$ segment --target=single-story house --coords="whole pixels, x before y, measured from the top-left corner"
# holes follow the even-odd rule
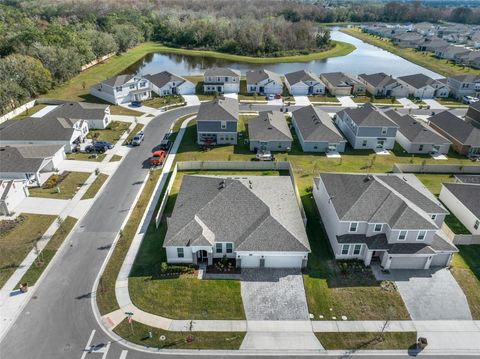
[[[448,111],[442,111],[429,118],[429,125],[435,130],[452,142],[452,148],[461,155],[469,156],[473,155],[480,154],[480,125],[475,121],[467,119],[462,119],[456,116],[452,113]]]
[[[447,45],[446,47],[440,48],[435,51],[435,56],[439,58],[451,60],[454,60],[459,56],[465,55],[471,52],[471,50],[469,50],[464,47],[459,46]]]
[[[25,179],[18,179],[4,180],[0,179],[0,216],[11,216],[14,212],[16,206],[26,198],[29,194]]]
[[[279,74],[277,74],[268,70],[253,70],[247,71],[246,76],[246,86],[248,94],[273,95],[281,95],[283,91],[283,84]]]
[[[447,207],[468,230],[471,233],[475,235],[480,235],[480,184],[470,183],[443,183],[442,186],[439,198]]]
[[[366,91],[370,94],[377,97],[392,97],[399,98],[408,96],[408,89],[404,86],[400,84],[391,76],[384,73],[376,73],[374,74],[362,74],[358,75],[359,81],[363,83],[366,87]]]
[[[470,104],[466,114],[466,118],[470,120],[480,124],[480,101]]]
[[[88,125],[88,129],[105,129],[110,123],[110,105],[82,102],[67,102],[59,105],[54,109],[41,118],[69,118],[75,120],[84,120]]]
[[[151,90],[159,96],[178,95],[188,95],[195,94],[195,85],[191,82],[180,76],[174,74],[168,71],[164,71],[151,75],[145,75],[144,78],[149,81],[151,86]]]
[[[325,85],[320,79],[317,75],[309,71],[303,70],[293,72],[285,74],[285,83],[289,91],[292,96],[299,96],[320,95],[325,93]]]
[[[466,74],[453,76],[447,78],[447,84],[449,88],[451,95],[459,100],[465,96],[473,96],[475,97],[480,96],[480,75],[469,75]]]
[[[392,37],[392,42],[399,47],[404,48],[416,48],[417,44],[422,41],[424,37],[421,35],[416,33],[410,32],[405,32],[407,33],[402,33]]]
[[[395,142],[396,133],[399,126],[380,110],[371,104],[366,104],[361,107],[355,108],[345,109],[336,114],[335,118],[335,122],[352,147],[355,149],[393,149]]]
[[[64,152],[63,145],[53,145],[27,145],[5,146],[0,147],[0,180],[26,180],[26,186],[41,186],[53,172],[56,172],[63,161],[66,157]]]
[[[205,93],[238,93],[240,88],[240,82],[241,72],[238,70],[227,68],[211,68],[206,70],[204,74],[204,81],[203,88]]]
[[[417,50],[422,51],[435,52],[435,51],[448,45],[448,42],[440,38],[436,37],[426,37],[419,42],[416,47]]]
[[[199,109],[196,120],[197,124],[197,143],[201,145],[220,144],[237,144],[237,130],[239,115],[239,111],[238,100],[231,98],[222,98],[206,102],[202,102]]]
[[[0,136],[2,145],[15,145],[26,144],[49,145],[58,145],[63,146],[66,153],[72,152],[72,150],[76,145],[84,140],[89,130],[88,124],[86,120],[58,117],[53,117],[39,118],[27,117],[20,121],[16,120],[10,120],[0,124]]]
[[[441,230],[441,226],[448,212],[440,203],[421,183],[414,175],[404,174],[374,174],[323,173],[314,178],[313,195],[336,259],[360,259],[368,266],[376,262],[384,269],[429,269],[435,267],[445,267],[449,265],[454,253],[458,251]]]
[[[258,116],[248,120],[248,129],[250,150],[255,152],[268,150],[269,151],[287,151],[291,150],[293,139],[284,114],[279,111],[263,111],[265,112],[260,112]]]
[[[327,113],[311,105],[297,109],[292,112],[292,125],[295,130],[303,152],[344,152],[346,143],[347,142],[335,125],[333,121]]]
[[[151,98],[151,87],[149,81],[140,76],[126,75],[118,75],[94,85],[90,89],[90,94],[113,104],[122,104],[137,101],[143,101]]]
[[[212,264],[214,259],[219,259],[225,257],[236,260],[236,266],[242,268],[302,268],[306,266],[310,247],[292,179],[288,176],[197,176],[185,175],[183,179],[172,214],[167,221],[167,231],[163,245],[166,250],[168,263]]]
[[[408,95],[412,96],[416,98],[425,99],[435,98],[438,97],[445,98],[449,96],[449,88],[442,82],[431,78],[423,74],[415,74],[413,75],[403,76],[396,79],[401,84],[406,87],[408,91]]]
[[[426,154],[431,153],[444,154],[448,153],[451,142],[431,128],[407,114],[401,116],[396,110],[390,110],[384,113],[395,122],[399,127],[396,136],[396,140],[407,153],[418,154]]]
[[[338,96],[348,96],[352,94],[363,93],[366,91],[366,86],[353,77],[347,74],[340,72],[335,72],[331,73],[323,73],[319,76],[323,82],[331,95]]]

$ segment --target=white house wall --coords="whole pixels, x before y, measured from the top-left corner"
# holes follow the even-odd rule
[[[442,186],[439,198],[447,207],[470,232],[475,235],[480,235],[480,225],[478,229],[474,228],[475,221],[480,219],[480,218],[476,218],[474,214],[457,199],[446,187]]]

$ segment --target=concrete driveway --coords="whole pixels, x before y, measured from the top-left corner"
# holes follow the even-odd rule
[[[247,320],[309,320],[309,316],[301,271],[294,269],[243,269],[241,277],[241,293]]]
[[[423,101],[428,105],[430,109],[443,110],[445,110],[449,108],[441,104],[437,101],[433,99],[424,99]]]
[[[437,270],[391,270],[393,277],[412,319],[415,320],[472,320],[472,318],[466,298],[462,290],[448,269],[439,269]]]
[[[407,98],[397,98],[397,101],[401,104],[402,104],[404,108],[411,109],[417,109],[420,107],[413,102]]]
[[[358,104],[354,102],[352,98],[349,96],[337,96],[337,98],[343,107],[357,108],[358,106]]]

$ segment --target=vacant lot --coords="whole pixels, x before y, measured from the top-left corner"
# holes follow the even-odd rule
[[[96,137],[97,141],[107,141],[115,144],[129,127],[131,123],[117,121],[113,121],[108,125],[106,129],[97,129],[91,130],[87,136],[87,138],[92,138]]]
[[[38,197],[58,199],[70,199],[74,197],[76,193],[89,177],[91,173],[81,172],[68,172],[61,182],[51,188],[42,187],[30,188],[29,191],[31,197]]]
[[[24,259],[27,254],[35,247],[35,243],[40,239],[49,226],[53,223],[55,216],[48,215],[26,214],[21,214],[14,220],[10,220],[0,221],[0,289],[12,274],[18,267]]]

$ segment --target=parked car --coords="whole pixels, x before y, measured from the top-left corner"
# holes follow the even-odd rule
[[[108,148],[108,149],[112,149],[114,146],[115,145],[110,142],[106,141],[96,141],[96,144],[102,145]]]
[[[273,94],[271,94],[267,96],[267,99],[270,100],[274,100],[275,99],[275,95]]]
[[[269,151],[259,151],[256,155],[255,160],[258,161],[272,161],[275,159],[273,154]]]
[[[142,106],[142,102],[140,101],[132,101],[131,104],[132,107],[140,107]]]
[[[108,150],[108,146],[102,143],[97,142],[94,144],[92,144],[85,147],[85,152],[90,153],[96,152],[98,153],[102,153]]]
[[[171,145],[171,142],[167,139],[163,139],[165,140],[162,140],[160,144],[160,148],[163,150],[168,151]]]
[[[152,157],[149,160],[149,164],[152,166],[162,166],[166,156],[166,152],[162,150],[159,150],[152,153]]]
[[[465,96],[463,97],[463,101],[465,104],[469,104],[479,101],[479,98],[478,98],[471,96]]]
[[[135,135],[131,141],[131,145],[134,146],[140,146],[141,143],[144,139],[144,134],[142,130]]]

